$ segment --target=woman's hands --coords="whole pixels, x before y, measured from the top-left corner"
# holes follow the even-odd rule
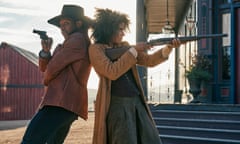
[[[140,42],[138,43],[133,47],[137,50],[135,51],[143,51],[151,49],[153,46],[144,42]],[[176,48],[181,47],[179,46],[183,43],[178,39],[176,38],[172,40],[171,44],[168,44],[167,47],[170,48]]]
[[[167,47],[172,48],[176,48],[181,47],[179,46],[183,43],[178,39],[176,38],[172,40],[172,43],[167,45]]]
[[[163,48],[162,52],[162,56],[166,58],[168,58],[168,57],[171,52],[173,48],[177,48],[180,47],[181,43],[182,44],[180,40],[176,38],[174,39],[173,39],[171,44],[169,44],[164,48]]]
[[[163,48],[162,53],[163,57],[166,57],[166,59],[171,52],[172,50],[172,48],[176,48],[181,47],[179,46],[183,43],[178,39],[176,38],[172,40],[171,44],[166,45],[166,46],[167,47]],[[137,53],[136,55],[136,52],[140,52],[148,50],[152,48],[152,45],[148,44],[144,42],[140,42],[138,43],[134,46],[133,47],[136,51],[135,53],[133,49],[132,51],[132,47],[130,51],[132,54],[133,52],[133,54],[136,58]]]
[[[139,52],[151,49],[152,47],[153,46],[144,42],[140,42],[136,44],[137,45],[133,47],[137,50],[135,51],[138,51]]]

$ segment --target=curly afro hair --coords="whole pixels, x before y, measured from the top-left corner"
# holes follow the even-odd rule
[[[93,32],[91,37],[92,37],[95,43],[109,44],[112,37],[113,36],[118,32],[120,23],[121,25],[123,22],[125,26],[125,30],[129,30],[129,26],[130,22],[128,15],[115,11],[108,9],[96,9],[95,19],[95,23],[93,25]]]

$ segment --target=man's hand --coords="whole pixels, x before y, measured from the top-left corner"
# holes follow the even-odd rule
[[[50,38],[46,40],[41,40],[42,50],[43,48],[44,52],[50,52],[51,47],[52,47],[53,40],[54,39]]]

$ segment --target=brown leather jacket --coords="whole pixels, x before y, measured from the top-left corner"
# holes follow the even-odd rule
[[[47,87],[41,103],[40,108],[46,105],[57,106],[64,108],[77,114],[82,118],[86,120],[88,115],[88,102],[87,83],[89,76],[91,68],[88,55],[88,47],[90,43],[89,39],[87,35],[79,32],[75,32],[69,36],[69,38],[65,40],[63,44],[58,46],[55,50],[50,60],[39,58],[39,66],[40,70],[44,72],[44,83]]]
[[[116,62],[112,62],[106,57],[105,53],[105,49],[110,46],[99,44],[92,44],[89,48],[89,55],[91,63],[100,78],[96,101],[95,121],[94,125],[93,144],[107,144],[107,138],[106,119],[110,103],[111,85],[111,80],[115,80],[131,68],[138,87],[141,92],[141,98],[151,119],[152,116],[148,106],[145,100],[145,98],[140,80],[136,66],[138,64],[144,66],[152,67],[157,65],[163,62],[167,59],[162,56],[162,49],[158,51],[151,55],[149,55],[145,52],[139,53],[137,59],[129,52],[125,52]],[[126,42],[121,45],[128,45]],[[152,120],[153,124],[155,122]]]

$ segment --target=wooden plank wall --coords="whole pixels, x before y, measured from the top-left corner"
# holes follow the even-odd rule
[[[38,66],[34,64],[27,59],[9,46],[5,46],[4,48],[0,47],[0,120],[19,120],[30,119],[34,114],[41,100],[43,94],[44,88],[42,82],[43,74],[39,71]]]

